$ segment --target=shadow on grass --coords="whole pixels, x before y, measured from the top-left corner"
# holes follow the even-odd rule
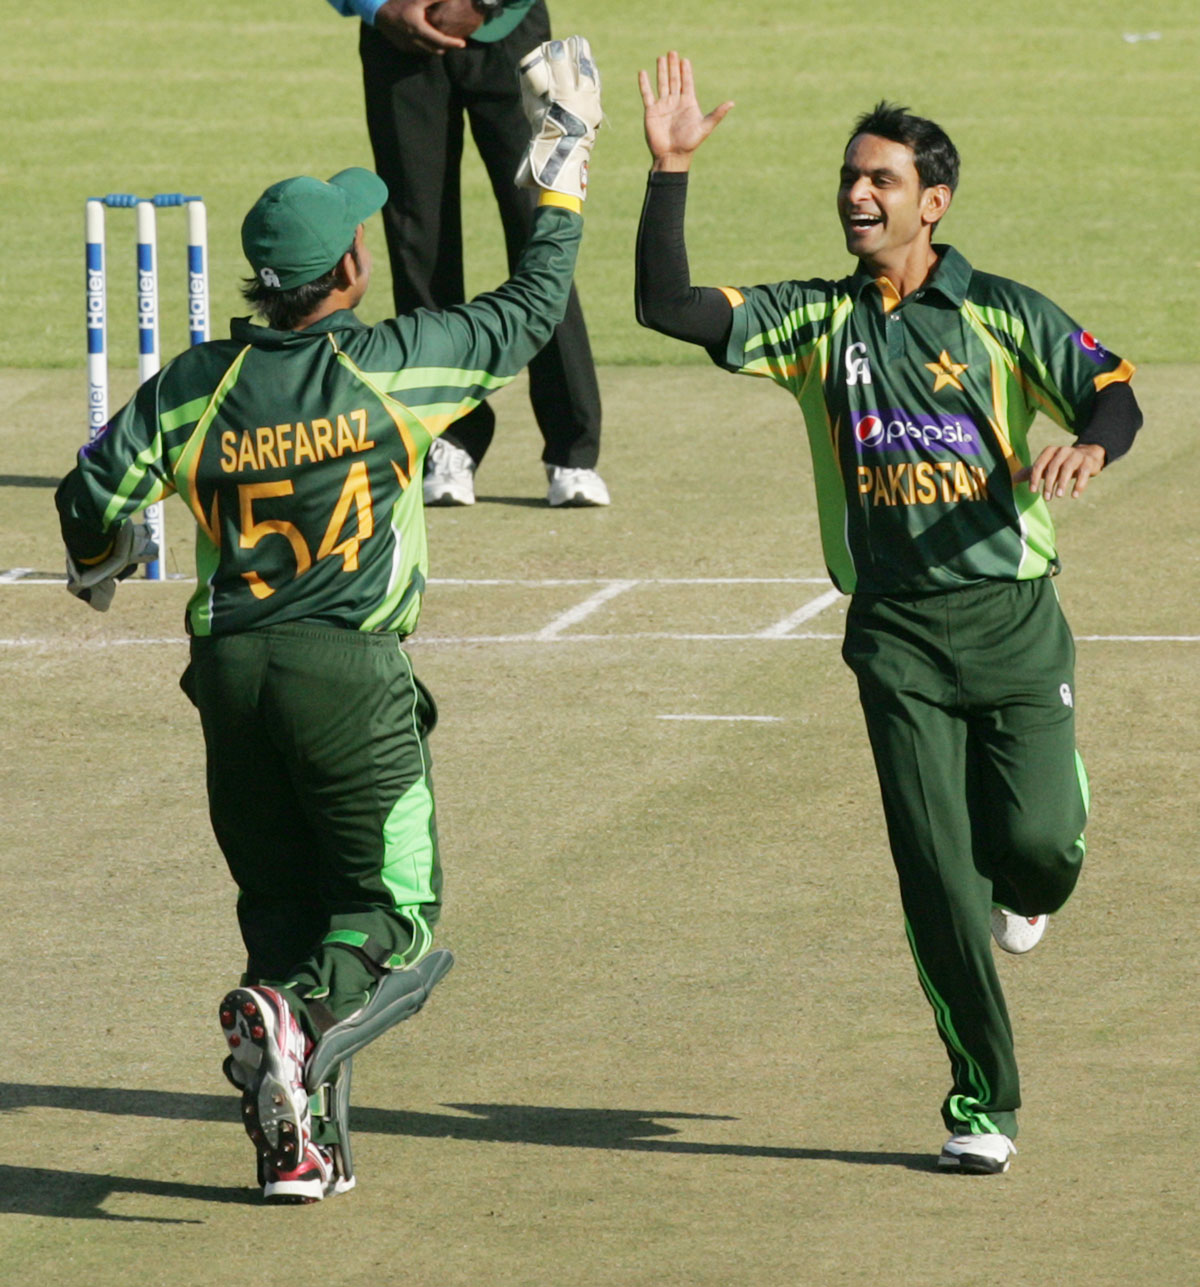
[[[482,1143],[503,1143],[700,1156],[758,1158],[767,1160],[826,1161],[932,1171],[936,1161],[926,1154],[707,1142],[681,1139],[674,1122],[735,1121],[729,1116],[671,1111],[595,1108],[565,1108],[527,1105],[450,1103],[442,1106],[451,1112],[433,1113],[366,1107],[354,1108],[351,1122],[355,1133]],[[107,1214],[99,1205],[112,1194],[129,1193],[236,1204],[260,1201],[255,1190],[14,1166],[0,1165],[0,1212],[109,1219],[134,1219]],[[0,1083],[0,1114],[31,1108],[53,1108],[126,1117],[150,1117],[167,1120],[240,1122],[237,1099],[233,1094],[215,1095],[148,1090]]]
[[[0,474],[0,486],[56,489],[61,481],[61,476],[53,477],[22,475],[8,475]]]
[[[509,496],[494,494],[486,495],[477,493],[475,500],[476,505],[497,505],[524,508],[538,508],[545,509],[550,512],[544,496]],[[426,513],[445,510],[459,513],[465,507],[459,506],[443,506],[427,506]]]
[[[179,1225],[202,1224],[204,1220],[120,1215],[103,1210],[103,1204],[114,1195],[126,1194],[234,1205],[262,1205],[259,1188],[238,1188],[172,1181],[151,1180],[115,1175],[0,1164],[0,1215],[13,1214],[106,1220],[115,1222]]]

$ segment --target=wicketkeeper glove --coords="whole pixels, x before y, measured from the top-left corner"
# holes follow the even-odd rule
[[[519,66],[523,107],[534,134],[516,175],[517,186],[546,189],[583,200],[586,195],[589,156],[603,117],[600,99],[600,76],[592,57],[588,41],[582,36],[545,42],[526,55]]]
[[[111,551],[100,563],[79,568],[68,550],[66,558],[67,590],[99,612],[107,611],[115,595],[116,583],[132,574],[138,565],[154,561],[158,556],[159,550],[146,524],[129,521],[116,530]]]

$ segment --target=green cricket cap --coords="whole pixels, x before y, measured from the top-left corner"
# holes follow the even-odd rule
[[[388,195],[387,186],[379,176],[365,168],[353,167],[333,175],[327,182],[305,176],[286,179],[267,188],[247,213],[241,228],[242,248],[258,279],[270,289],[290,289],[306,284],[329,272],[352,245],[357,227],[384,205]]]

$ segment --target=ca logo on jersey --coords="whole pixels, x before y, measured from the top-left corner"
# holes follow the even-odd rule
[[[845,356],[846,385],[849,387],[873,384],[866,343],[856,342],[848,347]]]

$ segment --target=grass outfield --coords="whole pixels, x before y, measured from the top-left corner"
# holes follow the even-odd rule
[[[704,361],[633,324],[632,245],[647,169],[635,72],[672,44],[693,56],[705,105],[732,96],[739,105],[698,161],[689,223],[692,266],[698,282],[741,283],[795,276],[840,276],[849,267],[832,210],[837,164],[853,116],[885,95],[941,120],[965,155],[963,181],[944,233],[981,267],[1026,281],[1060,302],[1114,350],[1138,362],[1192,361],[1199,327],[1192,187],[1179,179],[1181,161],[1194,153],[1200,26],[1193,0],[1099,0],[1058,11],[1037,0],[1015,0],[1003,6],[918,0],[860,11],[813,3],[753,7],[716,0],[551,0],[557,31],[588,34],[602,69],[609,126],[598,141],[579,282],[599,360],[605,363]],[[0,171],[0,288],[10,313],[0,363],[14,367],[77,366],[83,355],[82,224],[85,197],[113,191],[198,191],[209,200],[215,325],[239,311],[235,286],[244,269],[237,240],[242,215],[267,183],[296,172],[327,174],[348,164],[369,164],[353,22],[340,19],[322,0],[250,5],[234,0],[183,6],[172,0],[89,0],[85,19],[68,7],[6,13],[0,73],[9,101]],[[110,219],[111,343],[118,362],[134,366],[132,216],[118,211]],[[492,286],[503,276],[498,223],[480,166],[473,160],[467,174],[468,259],[472,289]],[[165,352],[184,344],[182,219],[169,211],[160,220]],[[378,285],[368,304],[382,314],[388,293]],[[371,238],[382,249],[378,219]]]
[[[772,386],[699,369],[601,369],[611,417],[632,427],[606,449],[615,502],[609,511],[546,512],[523,389],[498,395],[506,431],[480,473],[477,507],[430,514],[433,585],[412,656],[442,708],[433,744],[448,892],[441,940],[460,960],[425,1012],[355,1061],[356,1192],[305,1211],[263,1211],[234,1097],[222,1080],[215,1005],[240,966],[231,886],[207,826],[198,720],[177,689],[185,583],[123,585],[109,614],[92,614],[55,584],[0,584],[0,780],[6,828],[0,870],[7,910],[0,965],[11,984],[0,1077],[0,1283],[29,1283],[47,1272],[67,1287],[167,1283],[217,1287],[290,1257],[339,1285],[388,1276],[463,1287],[946,1285],[1126,1287],[1150,1272],[1163,1287],[1191,1287],[1200,1277],[1193,1228],[1199,1046],[1194,1016],[1196,869],[1197,540],[1189,502],[1200,482],[1186,411],[1200,395],[1197,367],[1147,368],[1138,381],[1149,424],[1135,453],[1059,512],[1066,566],[1060,590],[1079,639],[1080,736],[1096,797],[1088,863],[1077,894],[1033,955],[1001,962],[1025,1077],[1020,1154],[1008,1176],[974,1180],[934,1173],[947,1068],[907,953],[872,771],[850,676],[838,659],[839,602],[782,634],[770,632],[823,593],[808,467],[794,407]],[[49,513],[64,450],[27,426],[70,416],[77,372],[0,375],[0,565],[55,572],[61,557]],[[188,531],[181,505],[167,505],[176,560]]]

